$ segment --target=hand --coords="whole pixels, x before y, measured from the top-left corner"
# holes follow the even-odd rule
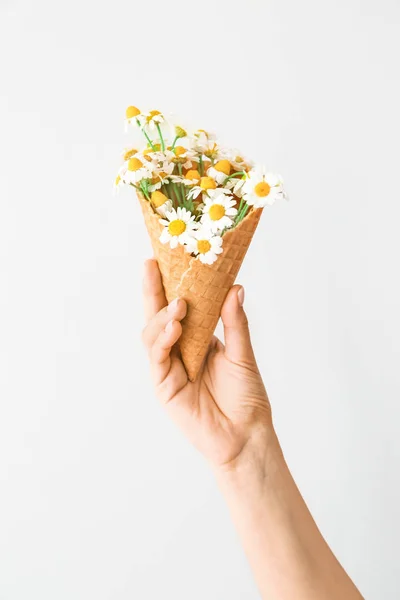
[[[244,289],[237,285],[233,286],[227,296],[222,309],[221,316],[224,328],[225,346],[214,336],[202,368],[195,382],[190,382],[175,345],[182,332],[181,321],[186,315],[186,303],[181,299],[176,299],[168,307],[160,274],[156,260],[148,260],[145,264],[144,291],[144,302],[147,324],[143,332],[143,340],[149,354],[153,379],[157,395],[171,415],[194,445],[217,467],[229,467],[245,457],[253,461],[256,453],[262,461],[273,430],[269,401],[255,359],[250,339],[247,319],[243,309]]]

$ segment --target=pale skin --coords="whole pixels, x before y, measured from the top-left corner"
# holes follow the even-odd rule
[[[211,342],[205,362],[195,383],[189,382],[176,346],[182,331],[181,322],[187,311],[184,299],[177,299],[168,306],[156,260],[150,260],[145,262],[144,295],[146,326],[143,332],[143,340],[149,355],[152,376],[157,396],[182,431],[209,462],[228,506],[256,580],[263,600],[360,600],[362,596],[334,555],[318,529],[291,475],[284,458],[273,426],[270,403],[253,352],[247,320],[243,307],[244,289],[236,284],[229,292],[222,308],[221,317],[224,328],[225,346],[215,336]]]

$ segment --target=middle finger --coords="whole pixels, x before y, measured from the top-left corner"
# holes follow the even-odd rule
[[[171,320],[176,320],[180,321],[185,317],[187,310],[187,306],[184,300],[177,298],[166,307],[161,310],[149,321],[142,334],[143,344],[149,349],[151,348],[161,332]]]

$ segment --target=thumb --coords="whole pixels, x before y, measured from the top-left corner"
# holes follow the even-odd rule
[[[229,292],[222,307],[221,316],[224,328],[225,346],[225,353],[228,359],[235,363],[244,364],[255,364],[255,360],[250,337],[247,317],[243,308],[244,296],[244,288],[238,285],[234,285]]]

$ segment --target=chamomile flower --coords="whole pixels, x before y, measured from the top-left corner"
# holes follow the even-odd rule
[[[239,177],[241,178],[233,178],[228,181],[226,185],[227,188],[231,190],[233,194],[239,198],[242,198],[243,186],[246,180],[244,176]]]
[[[247,172],[253,167],[253,163],[249,159],[245,158],[235,151],[231,151],[227,157],[232,165],[234,172],[243,171]]]
[[[165,217],[167,212],[169,212],[172,210],[173,206],[172,202],[166,195],[159,191],[153,191],[151,194],[151,202],[157,213],[163,217]]]
[[[172,249],[176,248],[179,243],[183,245],[188,242],[193,235],[198,226],[195,222],[195,216],[189,211],[179,206],[176,210],[173,208],[165,213],[165,219],[160,219],[160,222],[164,227],[159,239],[164,244],[169,243]]]
[[[231,166],[229,160],[223,159],[218,161],[212,166],[207,170],[207,175],[212,178],[220,185],[222,185],[230,174],[231,170]]]
[[[270,173],[265,173],[263,169],[257,168],[248,173],[241,189],[243,199],[246,201],[249,206],[253,206],[256,208],[262,208],[268,205],[274,204],[275,200],[283,197],[284,196],[282,179],[277,175]]]
[[[201,177],[199,171],[195,169],[189,169],[184,176],[184,181],[185,185],[192,186],[193,186],[200,182]]]
[[[152,110],[147,113],[141,114],[138,118],[140,124],[142,128],[146,127],[152,130],[156,129],[157,125],[162,124],[165,120],[165,119],[161,112],[157,110]]]
[[[219,148],[215,141],[215,137],[213,134],[209,133],[204,130],[198,130],[189,140],[188,144],[191,150],[195,153],[194,160],[198,162],[201,158],[201,160],[206,161],[210,159],[214,161],[218,159],[219,152]]]
[[[174,164],[167,159],[160,159],[162,160],[155,161],[153,162],[154,168],[154,172],[159,174],[163,177],[166,177],[172,174],[174,170]]]
[[[122,155],[122,157],[124,161],[127,161],[138,153],[138,150],[135,148],[130,147],[125,149]]]
[[[236,203],[229,190],[222,188],[216,188],[218,189],[208,191],[207,196],[203,196],[204,206],[202,210],[201,223],[207,226],[215,233],[231,227],[234,223],[234,218],[237,214],[237,209],[234,207]]]
[[[139,158],[135,156],[126,161],[119,174],[125,183],[134,184],[138,183],[140,180],[144,179],[151,178],[151,172],[147,165],[146,161]]]
[[[127,129],[128,125],[135,124],[137,124],[139,118],[141,114],[140,110],[136,107],[134,106],[130,106],[126,109],[125,116],[125,129]]]
[[[191,163],[195,160],[197,156],[196,152],[192,149],[181,146],[175,146],[173,151],[175,155],[179,158],[179,161],[183,163],[184,167],[187,169],[191,168]]]
[[[182,162],[184,158],[186,158],[188,151],[188,149],[183,146],[178,145],[173,148],[173,150],[171,149],[170,151],[175,155],[175,159],[177,159],[181,161]]]
[[[186,245],[186,248],[188,252],[195,254],[202,263],[210,265],[216,261],[219,253],[220,255],[223,251],[222,246],[223,241],[221,236],[213,234],[208,227],[203,226],[198,230],[195,233],[188,241]]]
[[[158,171],[153,171],[152,174],[149,185],[149,191],[151,192],[159,190],[164,184],[169,182],[169,175],[163,171],[157,170]]]
[[[196,186],[200,181],[201,177],[198,171],[194,169],[189,169],[186,174],[178,175],[171,174],[170,178],[171,182],[175,183],[183,184],[189,187]],[[201,192],[201,188],[200,189],[198,185],[199,190],[199,194]],[[198,194],[195,194],[196,197]],[[189,197],[192,198],[192,196]]]
[[[151,178],[151,183],[149,187],[149,191],[154,191],[160,188],[163,184],[174,171],[174,164],[167,159],[166,153],[160,152],[154,152],[144,154],[144,167],[151,173],[150,180]]]
[[[200,182],[198,186],[194,186],[190,191],[188,196],[192,199],[196,199],[202,192],[204,196],[207,191],[215,190],[217,186],[213,178],[208,176],[206,177],[201,177]]]
[[[194,141],[195,144],[199,147],[207,148],[210,144],[210,142],[214,142],[216,138],[214,134],[202,129],[198,129],[200,130],[195,131],[193,135]]]

